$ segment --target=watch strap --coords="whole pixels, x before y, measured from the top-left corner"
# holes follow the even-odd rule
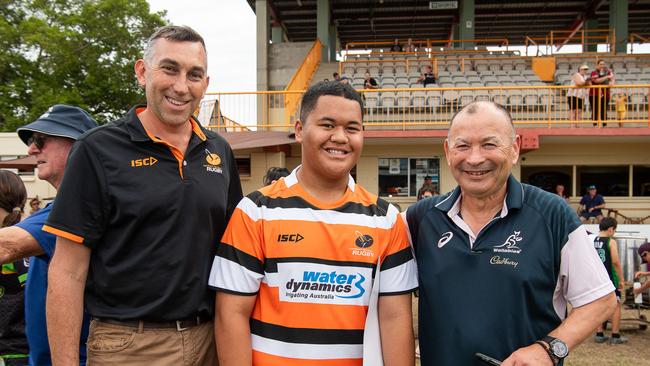
[[[557,356],[554,355],[550,347],[550,343],[546,341],[546,338],[549,338],[547,337],[546,336],[543,340],[538,340],[534,343],[538,344],[544,348],[551,360],[553,364],[554,365],[558,365],[560,360]]]

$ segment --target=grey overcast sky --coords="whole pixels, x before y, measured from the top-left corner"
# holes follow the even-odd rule
[[[205,40],[208,54],[208,73],[210,77],[208,92],[223,91],[256,91],[256,29],[255,14],[245,0],[148,0],[152,11],[167,10],[167,20],[176,25],[187,25],[199,32]]]

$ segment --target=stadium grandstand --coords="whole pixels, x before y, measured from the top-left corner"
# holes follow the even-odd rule
[[[213,93],[206,96],[201,112],[203,123],[225,131],[224,136],[254,136],[255,142],[237,151],[243,174],[242,181],[245,191],[257,189],[268,166],[295,167],[300,160],[300,149],[296,143],[287,143],[300,108],[301,93],[310,85],[339,73],[365,96],[366,143],[363,155],[354,173],[361,184],[405,208],[413,202],[425,176],[431,176],[442,193],[454,189],[455,183],[445,161],[442,145],[452,113],[473,100],[492,100],[509,108],[523,142],[523,154],[514,172],[521,180],[551,191],[558,182],[567,187],[571,204],[576,206],[589,185],[596,185],[606,199],[609,213],[628,223],[650,223],[650,155],[646,152],[650,142],[650,116],[648,112],[648,95],[650,88],[650,0],[515,1],[473,0],[469,1],[341,0],[247,0],[257,17],[257,92]],[[611,99],[593,106],[587,97],[578,120],[571,120],[566,96],[573,88],[570,77],[584,64],[591,73],[602,58],[615,75],[613,84],[591,89],[609,89]],[[425,67],[430,66],[436,81],[425,86],[419,79]],[[379,83],[379,89],[363,90],[366,71]],[[227,116],[228,124],[215,122]],[[595,120],[592,106],[599,110]]]

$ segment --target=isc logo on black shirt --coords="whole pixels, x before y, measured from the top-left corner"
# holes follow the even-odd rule
[[[135,167],[152,166],[158,162],[157,158],[151,157],[147,157],[147,158],[131,160],[131,167]]]

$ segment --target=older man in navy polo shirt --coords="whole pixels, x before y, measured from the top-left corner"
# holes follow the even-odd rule
[[[466,106],[454,116],[444,146],[448,165],[458,185],[452,192],[420,201],[407,210],[406,216],[416,255],[420,281],[419,314],[419,339],[422,366],[484,365],[475,353],[481,353],[503,361],[503,366],[561,364],[569,351],[591,334],[596,327],[611,315],[615,307],[614,288],[596,254],[587,233],[571,209],[561,197],[519,182],[511,174],[512,167],[518,161],[521,139],[516,133],[509,112],[500,105],[490,102],[475,102]],[[567,317],[567,304],[574,307]]]
[[[588,193],[581,198],[580,205],[578,211],[580,218],[581,222],[588,222],[591,218],[595,218],[598,224],[603,218],[602,209],[605,208],[605,201],[602,195],[597,193],[597,189],[595,185],[590,185],[588,188]]]

